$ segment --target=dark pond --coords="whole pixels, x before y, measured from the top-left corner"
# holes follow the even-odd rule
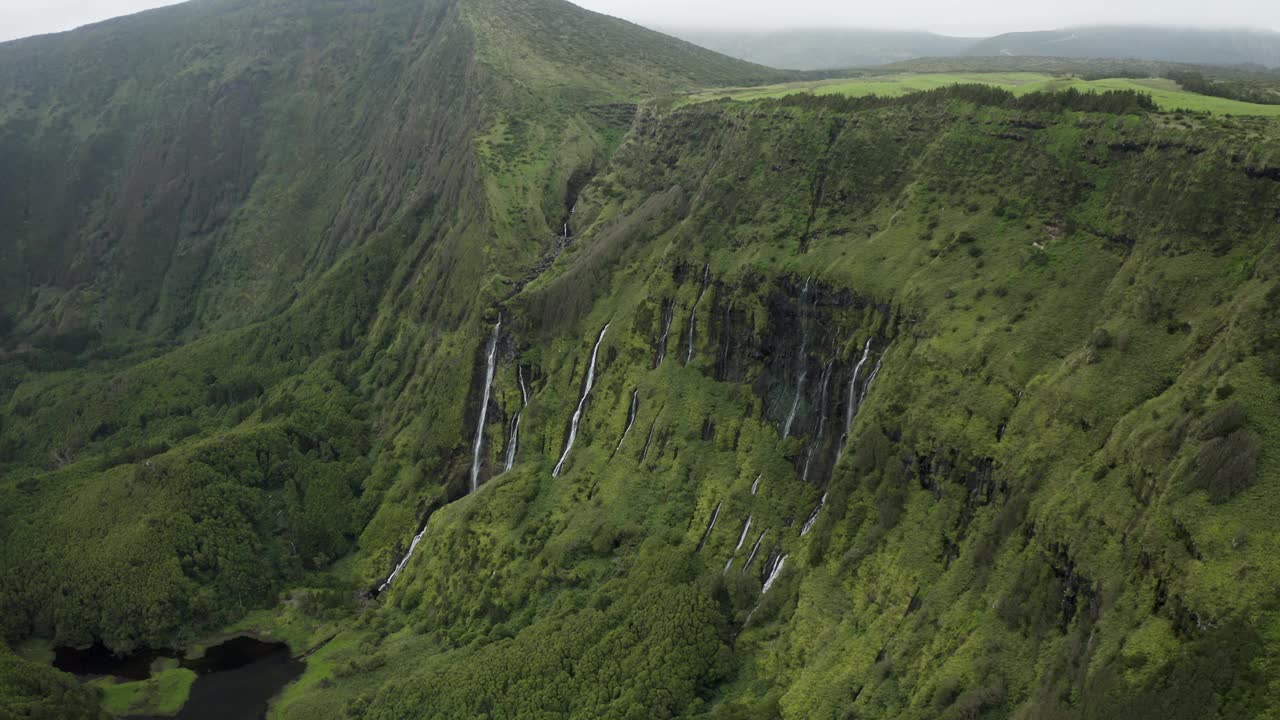
[[[180,659],[180,665],[197,673],[188,701],[176,717],[180,720],[258,720],[265,717],[269,701],[289,683],[302,674],[306,664],[293,658],[286,644],[261,641],[250,637],[236,637],[209,648],[201,659]],[[100,644],[84,650],[60,648],[55,653],[54,667],[81,676],[111,675],[131,680],[148,678],[151,663],[158,658],[173,658],[179,654],[171,651],[143,651],[129,656],[116,656]]]

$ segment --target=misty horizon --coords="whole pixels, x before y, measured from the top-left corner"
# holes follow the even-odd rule
[[[660,31],[726,32],[764,34],[776,32],[805,33],[859,32],[922,33],[965,39],[981,39],[1010,33],[1114,27],[1140,27],[1156,29],[1280,33],[1280,6],[1242,0],[1207,9],[1196,3],[1181,2],[1156,5],[1146,0],[1132,0],[1126,3],[1078,3],[1061,14],[995,0],[958,7],[935,0],[918,0],[888,8],[858,9],[858,18],[849,15],[849,10],[827,0],[803,0],[783,6],[763,0],[740,0],[728,7],[725,0],[684,1],[672,0],[575,0],[576,5]],[[181,3],[171,0],[53,0],[36,5],[8,0],[0,0],[0,42],[71,30],[148,10]],[[913,19],[926,14],[933,19],[925,24]]]

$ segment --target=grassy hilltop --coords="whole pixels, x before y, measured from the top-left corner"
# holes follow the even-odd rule
[[[273,708],[273,717],[1142,718],[1266,717],[1278,706],[1275,676],[1280,412],[1280,124],[1265,116],[1165,113],[1140,82],[1109,94],[1055,93],[1065,82],[1031,77],[870,98],[839,84],[791,95],[793,76],[748,65],[552,0],[249,4],[208,0],[51,38],[0,45],[0,148],[21,161],[0,174],[0,257],[6,257],[0,354],[0,628],[8,644],[105,642],[115,650],[190,644],[220,631],[269,631],[303,652],[327,640]],[[0,709],[13,712],[36,699],[92,717],[98,696],[0,647]],[[501,319],[481,447],[480,490],[467,494],[489,343]],[[418,550],[387,592],[368,598],[426,523]],[[762,97],[729,103],[716,88],[753,86]],[[561,473],[553,476],[577,408],[582,420]],[[512,470],[502,471],[517,412],[520,436]],[[133,687],[108,692],[108,709],[121,709]]]

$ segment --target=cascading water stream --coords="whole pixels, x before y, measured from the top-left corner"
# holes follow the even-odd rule
[[[576,439],[578,429],[585,405],[594,384],[596,364],[600,346],[610,325],[606,324],[600,333],[593,349],[582,395],[571,420],[569,436],[563,453],[552,473],[552,477],[558,477],[567,459]]]
[[[745,574],[748,570],[757,553],[762,542],[767,533],[768,529],[767,527],[760,535],[754,545],[744,565],[742,572]]]
[[[770,570],[762,588],[761,593],[763,594],[769,591],[780,574],[789,555],[781,555],[775,562]]]
[[[850,379],[846,409],[845,426],[837,456],[837,462],[843,454],[849,437],[852,431],[853,424],[859,404],[859,397],[856,392],[857,380],[862,368],[868,360],[873,339],[869,338],[864,346],[864,350],[859,360],[855,365]]]
[[[718,503],[714,510],[707,527],[697,547],[697,551],[700,552],[709,538],[717,522],[720,512],[722,503]]]
[[[803,321],[803,307],[809,292],[811,277],[805,282],[800,301],[800,311],[798,319],[801,326],[801,341],[800,351],[797,358],[797,364],[798,374],[795,397],[787,418],[784,424],[782,438],[788,438],[802,397],[803,389],[807,374],[806,364],[807,338],[807,326]]]
[[[522,412],[522,410],[516,413],[513,418],[510,436],[505,456],[504,468],[504,472],[511,470],[514,465],[516,455],[518,447],[518,437]],[[522,396],[522,409],[527,406],[528,400],[528,393],[523,376],[522,367],[518,366],[518,381]]]
[[[859,406],[863,403],[872,385],[876,379],[883,365],[884,357],[887,351],[887,347],[884,352],[882,351],[871,373],[864,384],[858,402]]]
[[[664,303],[663,310],[663,330],[659,340],[657,354],[654,365],[654,369],[657,369],[665,358],[669,335],[674,313],[674,299],[669,299]]]
[[[405,555],[382,584],[378,588],[379,595],[387,589],[398,575],[407,565],[422,538],[426,531],[425,525],[413,539]]]
[[[478,484],[485,425],[492,384],[495,371],[496,355],[501,326],[501,317],[500,315],[488,345],[486,371],[482,397],[477,427],[473,444],[473,458],[470,476],[470,491],[475,492],[478,488]]]
[[[832,363],[828,363],[823,372],[820,393],[820,413],[819,422],[816,434],[807,451],[805,463],[802,473],[802,481],[808,482],[809,470],[815,453],[824,434],[827,417],[826,410],[828,400],[827,396],[830,378],[832,373]]]
[[[510,471],[514,466],[518,445],[518,437],[522,412],[517,412],[513,418],[510,436],[504,459],[504,472]]]
[[[828,498],[828,494],[824,493],[819,503],[812,512],[804,524],[800,533],[801,537],[805,536],[811,531],[819,516]]]
[[[753,516],[749,515],[741,532],[739,540],[736,545],[734,550],[727,561],[722,572],[722,575],[727,573],[731,566],[735,555],[743,546],[750,530],[752,522]]]
[[[754,496],[757,494],[761,480],[762,480],[763,476],[762,474],[759,474],[752,484],[751,489],[751,495]]]
[[[704,270],[701,289],[700,293],[691,310],[689,325],[688,346],[686,360],[686,365],[692,361],[694,354],[694,349],[696,322],[696,311],[707,289],[709,281],[709,264],[704,266]]]
[[[631,401],[627,423],[623,433],[613,453],[615,455],[621,448],[633,426],[638,414],[638,388],[633,393],[632,401]]]
[[[734,550],[735,553],[739,551],[743,545],[751,527],[753,516],[749,515],[749,516],[745,523],[743,530],[741,531],[740,538]]]

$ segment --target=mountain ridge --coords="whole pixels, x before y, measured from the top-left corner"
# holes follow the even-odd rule
[[[757,31],[705,30],[666,28],[672,34],[739,58],[770,65],[808,71],[844,69],[883,65],[917,58],[962,56],[1037,56],[1152,60],[1204,65],[1229,65],[1252,64],[1274,68],[1280,67],[1280,32],[1258,29],[1208,29],[1167,26],[1117,25],[1085,25],[1057,30],[1006,33],[989,37],[955,37],[923,32],[856,29]]]

